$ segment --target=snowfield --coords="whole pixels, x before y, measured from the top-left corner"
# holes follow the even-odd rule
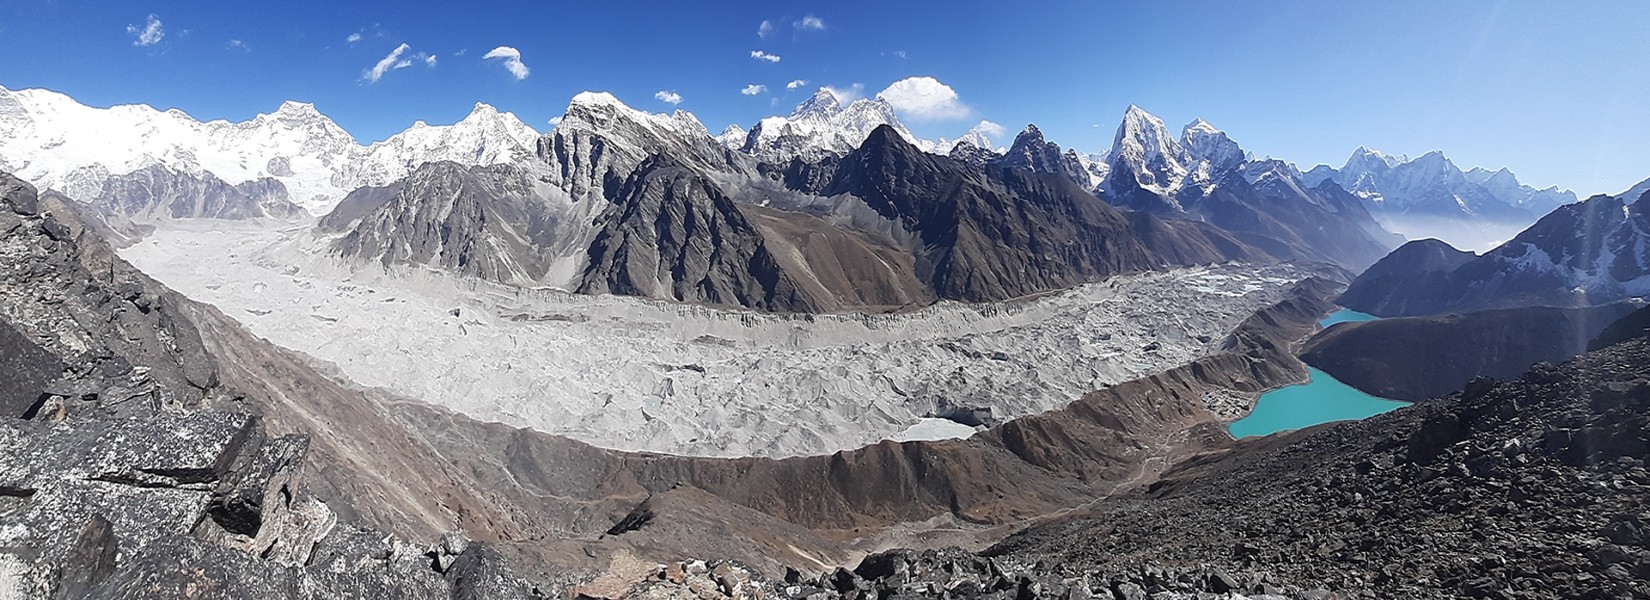
[[[1215,351],[1225,335],[1251,313],[1278,300],[1306,272],[1287,266],[1225,265],[1127,276],[1025,300],[981,305],[945,303],[903,315],[778,315],[497,285],[430,271],[347,268],[325,253],[326,241],[293,224],[184,220],[166,224],[141,243],[121,251],[122,256],[163,283],[197,300],[211,303],[274,343],[335,364],[354,381],[442,405],[474,417],[570,437],[607,448],[720,457],[813,455],[860,447],[877,441],[966,437],[976,429],[934,416],[940,405],[988,410],[996,422],[1057,409],[1092,390],[1178,366]]]

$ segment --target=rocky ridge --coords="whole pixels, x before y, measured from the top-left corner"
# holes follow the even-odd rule
[[[487,548],[454,536],[432,547],[418,546],[345,521],[303,485],[310,439],[302,435],[271,435],[256,408],[225,382],[217,357],[207,349],[189,302],[123,263],[68,203],[56,197],[39,197],[30,185],[0,173],[0,254],[7,256],[0,274],[0,344],[19,377],[6,378],[0,436],[11,451],[0,469],[0,594],[9,597],[116,598],[180,597],[221,598],[318,598],[377,595],[417,598],[459,598],[529,590],[505,572]]]

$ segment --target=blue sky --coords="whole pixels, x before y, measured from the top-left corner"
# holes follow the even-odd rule
[[[1531,184],[1571,187],[1581,194],[1621,191],[1650,174],[1650,35],[1650,2],[1424,1],[1338,2],[772,2],[315,2],[7,0],[0,13],[0,86],[56,89],[94,106],[137,102],[183,109],[197,118],[243,120],[292,99],[313,103],[364,142],[382,139],[418,120],[450,124],[481,100],[513,112],[541,131],[581,89],[608,90],[638,109],[669,110],[655,95],[671,91],[712,129],[787,112],[821,84],[874,94],[904,77],[930,76],[956,92],[956,101],[908,110],[906,122],[922,137],[955,136],[982,118],[1005,125],[1009,136],[1031,121],[1060,144],[1088,152],[1105,149],[1126,106],[1138,103],[1176,128],[1199,116],[1225,130],[1249,150],[1299,163],[1340,165],[1357,145],[1413,155],[1440,148],[1461,166],[1508,166]],[[406,66],[369,79],[369,70],[404,43]],[[482,58],[500,45],[519,51],[526,78],[510,72],[507,58]],[[751,85],[766,86],[758,95],[740,93]]]

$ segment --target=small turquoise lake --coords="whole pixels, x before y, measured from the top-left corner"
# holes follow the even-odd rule
[[[1319,322],[1321,326],[1326,328],[1337,323],[1371,321],[1379,319],[1379,317],[1345,308],[1341,308],[1325,317]]]
[[[1249,415],[1230,424],[1229,431],[1234,438],[1262,436],[1282,431],[1297,429],[1334,421],[1362,419],[1409,405],[1405,402],[1385,399],[1367,394],[1341,382],[1315,368],[1309,368],[1309,382],[1285,387],[1262,394],[1253,410]],[[1374,320],[1378,317],[1341,308],[1319,322],[1326,327],[1335,323]]]

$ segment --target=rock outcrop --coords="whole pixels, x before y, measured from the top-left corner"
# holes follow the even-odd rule
[[[340,521],[330,504],[311,495],[304,483],[308,438],[301,435],[270,436],[257,408],[228,384],[193,315],[199,308],[122,262],[70,204],[57,197],[40,198],[30,185],[0,173],[0,307],[0,341],[11,370],[5,379],[0,438],[8,450],[0,471],[0,596],[78,598],[195,597],[199,598],[472,597],[477,589],[525,594],[527,588],[509,577],[476,578],[462,573],[461,560],[430,561],[445,554]],[[497,563],[461,549],[452,553],[471,562]]]

